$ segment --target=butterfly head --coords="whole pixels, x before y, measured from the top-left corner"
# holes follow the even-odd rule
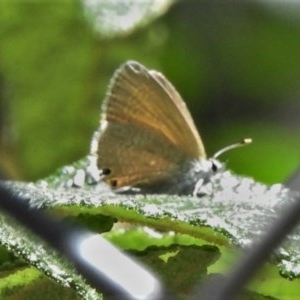
[[[251,143],[252,141],[249,137],[239,142],[225,147],[216,152],[213,157],[207,160],[198,161],[195,165],[195,173],[193,174],[194,178],[197,178],[197,181],[194,185],[193,195],[200,197],[206,195],[211,193],[206,191],[209,190],[206,185],[211,181],[211,177],[217,173],[225,169],[225,164],[220,162],[217,158],[224,153],[228,151]]]

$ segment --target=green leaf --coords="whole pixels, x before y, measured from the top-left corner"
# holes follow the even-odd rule
[[[100,232],[107,232],[106,236],[120,246],[133,252],[138,257],[145,260],[150,267],[156,269],[168,285],[178,292],[180,290],[187,294],[195,283],[206,275],[206,269],[217,257],[206,254],[213,249],[213,253],[219,253],[217,249],[202,245],[209,243],[216,245],[221,249],[227,249],[234,254],[233,246],[247,247],[262,235],[272,222],[276,220],[284,206],[293,201],[293,194],[281,185],[266,186],[249,178],[237,176],[228,171],[223,171],[213,176],[206,187],[211,193],[200,198],[189,196],[161,195],[123,195],[111,193],[104,183],[92,184],[88,172],[91,161],[89,157],[63,168],[45,180],[34,183],[4,182],[13,192],[27,198],[32,207],[40,207],[62,218],[84,220],[84,225]],[[71,265],[24,229],[9,218],[1,216],[0,242],[8,249],[18,255],[61,284],[75,287],[79,295],[96,299],[97,295],[73,269]],[[299,266],[300,248],[297,241],[300,232],[295,232],[288,242],[277,252],[277,269],[288,278],[296,278],[300,277]],[[161,232],[159,239],[148,233],[144,237],[136,231],[131,231],[132,237],[128,239],[128,226],[140,227],[146,226]],[[191,264],[196,268],[192,276],[186,276],[185,268],[191,268]],[[125,227],[112,227],[115,220],[127,223]],[[78,174],[82,175],[82,186],[78,187]],[[175,280],[173,275],[176,270],[182,274]],[[222,265],[218,259],[216,264]],[[160,258],[165,253],[164,260]],[[261,287],[253,289],[260,291]],[[182,235],[177,234],[184,234],[185,242]]]
[[[205,245],[203,246],[194,246],[196,245],[185,246],[173,244],[168,247],[160,247],[152,246],[141,252],[132,252],[142,261],[146,264],[151,266],[163,280],[170,291],[176,295],[183,297],[189,295],[199,281],[207,275],[207,267],[218,259],[220,255],[220,253],[217,247]]]

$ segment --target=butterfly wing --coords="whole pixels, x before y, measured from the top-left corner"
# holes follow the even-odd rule
[[[186,103],[184,102],[179,94],[172,84],[166,79],[162,73],[152,70],[148,71],[158,83],[162,86],[177,109],[176,108],[176,112],[181,114],[182,120],[181,126],[185,126],[181,128],[182,130],[181,135],[175,138],[178,138],[177,142],[181,141],[180,142],[179,146],[184,147],[187,154],[193,156],[206,157],[205,150],[202,142],[193,120],[189,111],[187,108]],[[188,145],[188,148],[185,147]]]
[[[197,159],[205,158],[204,148],[191,116],[179,94],[168,80],[160,73],[148,70],[137,62],[129,61],[118,69],[111,80],[107,95],[103,104],[98,145],[98,168],[106,170],[106,182],[115,187],[119,187],[127,185],[135,186],[151,184],[161,181],[167,181],[180,172],[184,163]]]

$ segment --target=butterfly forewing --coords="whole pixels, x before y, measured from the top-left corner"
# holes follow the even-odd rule
[[[184,134],[183,137],[186,138],[185,144],[191,146],[187,151],[190,151],[190,155],[195,155],[203,158],[206,157],[205,150],[202,142],[193,120],[187,107],[185,103],[177,91],[171,83],[165,78],[163,74],[156,71],[149,71],[152,76],[162,87],[169,96],[169,97],[177,108],[177,112],[181,114],[183,119],[183,123],[186,127],[182,129],[187,131],[187,135]]]
[[[205,157],[204,148],[189,112],[180,96],[168,80],[160,73],[148,70],[137,62],[130,61],[117,70],[111,81],[107,95],[103,105],[98,146],[98,168],[110,170],[105,180],[113,186],[118,187],[126,185],[134,186],[151,184],[155,182],[167,180],[178,173],[184,163]]]

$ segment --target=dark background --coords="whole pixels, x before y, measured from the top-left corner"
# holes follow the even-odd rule
[[[2,175],[7,178],[33,180],[49,175],[58,167],[74,162],[88,154],[92,133],[98,127],[101,101],[104,97],[109,78],[120,64],[129,59],[134,59],[148,67],[162,71],[176,87],[187,103],[194,118],[209,156],[221,148],[245,137],[251,137],[255,142],[247,147],[235,150],[221,157],[235,172],[253,177],[266,183],[282,182],[298,167],[300,156],[300,6],[281,2],[271,5],[271,1],[185,1],[173,3],[163,14],[162,10],[151,20],[144,16],[131,31],[115,30],[111,27],[104,35],[104,22],[96,29],[92,11],[88,12],[81,1],[0,1],[0,165]],[[113,3],[104,5],[100,0],[100,9],[108,8],[106,18],[117,26],[119,21],[113,15],[123,7]]]

